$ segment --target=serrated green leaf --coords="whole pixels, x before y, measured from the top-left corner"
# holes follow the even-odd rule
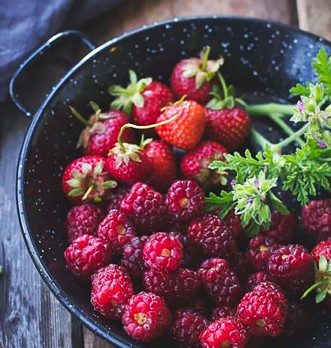
[[[316,57],[314,59],[312,65],[314,69],[318,76],[318,81],[324,84],[326,88],[326,91],[329,95],[331,92],[331,58],[327,53],[324,48],[321,48],[318,53]]]
[[[292,95],[297,96],[309,96],[310,94],[310,84],[308,81],[305,86],[299,83],[297,83],[295,87],[292,87],[289,91]]]

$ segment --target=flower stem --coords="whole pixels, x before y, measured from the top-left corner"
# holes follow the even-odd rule
[[[292,142],[297,140],[300,136],[304,134],[309,126],[309,123],[308,123],[304,125],[304,126],[282,141],[278,143],[273,146],[275,150],[279,150]]]
[[[270,103],[269,103],[265,103],[267,104],[257,104],[247,105],[246,110],[249,114],[254,115],[269,115],[277,113],[277,114],[288,115],[292,115],[293,113],[293,108],[296,106],[291,104]]]
[[[320,286],[328,283],[328,281],[327,280],[323,280],[321,281],[320,281],[314,284],[304,292],[305,293],[301,296],[301,300],[308,296],[311,292]]]
[[[251,131],[251,135],[254,140],[263,148],[265,148],[267,144],[268,145],[272,145],[264,136],[253,128]]]
[[[280,114],[270,114],[269,116],[271,120],[273,120],[277,125],[281,127],[284,132],[291,136],[292,135],[295,133],[291,127],[287,125],[287,123],[283,121]],[[299,135],[296,139],[297,143],[301,146],[305,145],[304,144],[304,142]]]

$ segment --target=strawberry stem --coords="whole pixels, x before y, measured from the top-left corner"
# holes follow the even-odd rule
[[[91,193],[93,189],[93,185],[90,185],[88,189],[85,193],[83,197],[82,196],[82,201],[85,201],[88,197],[90,193]]]
[[[304,292],[305,293],[301,296],[301,300],[308,296],[312,291],[316,289],[320,286],[328,283],[328,280],[323,280],[321,281],[320,281],[314,284]]]
[[[76,109],[69,105],[69,107],[73,115],[81,122],[86,126],[92,127],[93,126],[92,123],[91,123],[84,118]]]
[[[202,71],[206,71],[207,69],[207,65],[210,52],[210,46],[207,46],[203,54],[203,57],[201,69]]]
[[[120,146],[124,149],[123,143],[122,140],[122,136],[126,128],[133,128],[139,130],[144,130],[153,128],[161,126],[169,123],[177,119],[179,115],[180,114],[177,114],[172,117],[166,120],[162,121],[158,123],[147,125],[141,126],[130,123],[127,123],[122,126],[118,135],[117,141]]]
[[[224,100],[228,97],[228,88],[224,79],[222,75],[220,74],[222,73],[218,73],[218,76],[221,83],[223,92],[223,96]]]

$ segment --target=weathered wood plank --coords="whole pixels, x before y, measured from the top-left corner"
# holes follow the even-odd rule
[[[8,348],[37,348],[46,347],[53,348],[57,347],[72,348],[71,329],[71,319],[69,314],[58,302],[43,283],[29,256],[24,243],[17,217],[16,210],[15,196],[16,164],[22,140],[29,124],[28,120],[8,103],[1,106],[2,114],[0,118],[0,166],[1,170],[0,181],[0,229],[1,233],[0,254],[0,261],[3,266],[3,273],[0,277],[0,346]]]
[[[317,0],[313,1],[309,0],[297,0],[298,23],[300,28],[309,31],[325,38],[331,40],[331,0]]]

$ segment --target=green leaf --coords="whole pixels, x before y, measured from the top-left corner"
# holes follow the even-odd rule
[[[69,197],[73,197],[80,196],[84,194],[84,192],[82,188],[76,188],[74,189],[70,191],[69,191],[68,195]]]
[[[317,55],[314,59],[312,65],[314,69],[318,76],[318,81],[324,84],[326,88],[326,92],[330,97],[331,93],[331,58],[327,53],[324,48],[321,48]]]
[[[233,209],[234,204],[233,200],[233,196],[232,192],[228,192],[224,190],[223,189],[218,197],[215,193],[211,192],[208,197],[205,197],[206,209],[207,211],[211,211],[217,209],[221,209],[221,211],[219,215],[221,219],[225,218],[225,217],[231,209]]]
[[[328,262],[325,256],[323,255],[322,255],[319,260],[319,271],[323,272],[323,273],[327,271],[328,267]]]
[[[317,304],[322,302],[324,300],[328,293],[327,292],[327,288],[324,289],[316,295],[315,300],[315,301]]]
[[[297,83],[295,87],[292,87],[289,91],[292,95],[297,96],[309,96],[310,94],[310,85],[311,85],[308,81],[305,86],[299,83]]]
[[[283,215],[285,215],[289,214],[289,211],[283,202],[271,191],[269,191],[269,196],[273,209],[278,211]]]

